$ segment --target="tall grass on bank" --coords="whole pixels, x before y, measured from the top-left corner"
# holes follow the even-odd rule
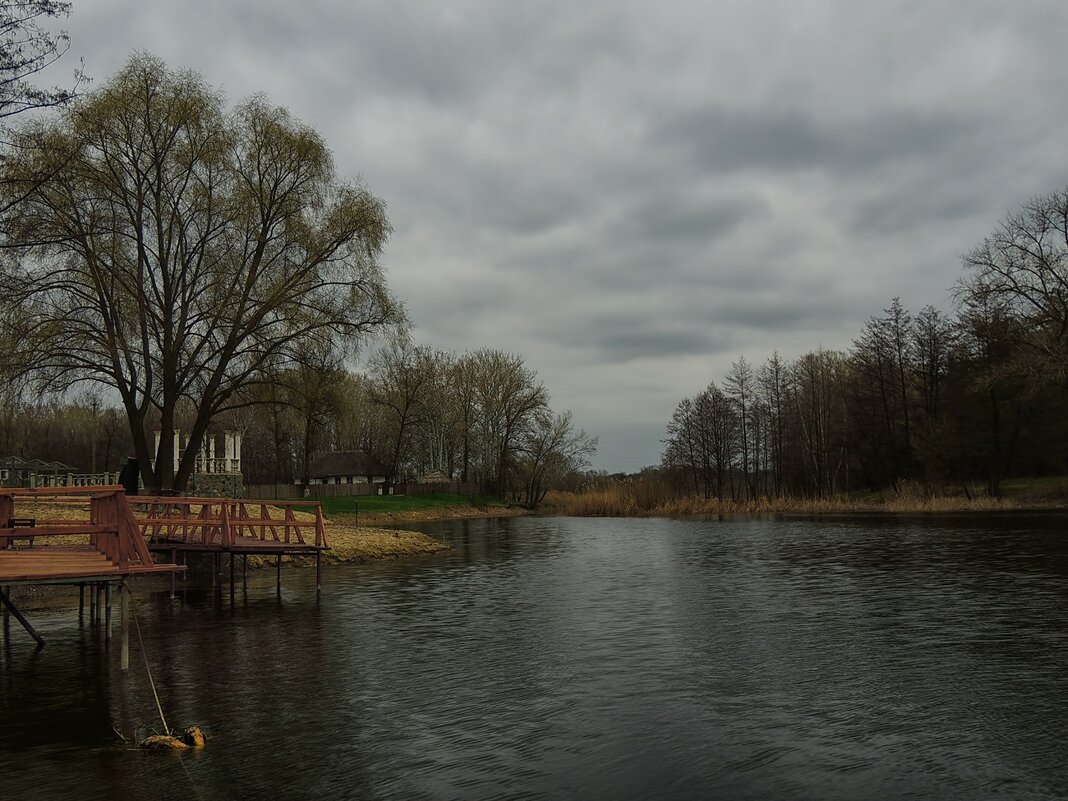
[[[1016,501],[979,495],[968,496],[942,491],[925,491],[921,485],[904,485],[896,492],[861,497],[842,495],[826,498],[763,497],[749,500],[707,499],[692,495],[679,495],[660,482],[640,480],[618,483],[602,488],[593,488],[583,492],[549,492],[542,506],[542,512],[571,516],[690,516],[774,513],[818,513],[880,511],[903,512],[983,511],[1018,508]]]

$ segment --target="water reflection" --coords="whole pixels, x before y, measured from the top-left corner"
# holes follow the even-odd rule
[[[314,575],[289,572],[281,599],[275,596],[273,570],[254,574],[231,608],[228,588],[192,584],[173,602],[165,593],[138,599],[146,652],[172,724],[203,724],[211,745],[198,755],[145,754],[124,748],[114,730],[133,740],[160,725],[135,645],[130,675],[119,676],[116,653],[67,612],[35,618],[53,642],[37,656],[20,640],[4,645],[0,685],[0,796],[7,798],[469,798],[993,798],[1044,798],[1068,793],[1068,771],[1063,766],[1068,650],[1068,555],[1058,515],[893,518],[751,519],[715,521],[520,519],[453,521],[427,529],[454,545],[446,557],[330,569],[321,605],[315,602]]]

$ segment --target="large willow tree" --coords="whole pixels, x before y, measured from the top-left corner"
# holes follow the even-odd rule
[[[156,57],[137,55],[107,84],[53,118],[23,126],[5,157],[2,186],[16,198],[3,220],[8,255],[0,298],[7,352],[13,364],[43,387],[59,391],[87,381],[109,386],[121,397],[147,487],[184,489],[208,426],[215,417],[244,403],[268,366],[275,370],[299,363],[304,354],[351,342],[399,321],[401,310],[390,295],[377,259],[390,230],[383,203],[358,184],[337,179],[328,147],[317,133],[257,96],[232,109],[197,74],[171,71]],[[173,432],[180,412],[191,439],[174,473]],[[158,454],[152,454],[154,428],[163,431]]]

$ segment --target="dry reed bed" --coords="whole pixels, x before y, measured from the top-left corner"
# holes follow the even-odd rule
[[[1016,501],[982,496],[970,498],[952,495],[926,494],[904,491],[896,495],[871,499],[856,499],[843,496],[821,499],[763,498],[746,501],[707,499],[694,496],[673,496],[660,488],[640,485],[630,487],[622,485],[583,493],[552,492],[546,498],[542,511],[571,516],[649,516],[661,517],[751,514],[872,512],[927,512],[990,511],[1020,508]]]

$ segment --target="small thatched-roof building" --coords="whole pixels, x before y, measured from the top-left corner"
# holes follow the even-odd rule
[[[388,468],[370,454],[362,451],[342,451],[323,454],[317,457],[309,467],[309,479],[311,484],[338,484],[387,483],[392,475]]]

